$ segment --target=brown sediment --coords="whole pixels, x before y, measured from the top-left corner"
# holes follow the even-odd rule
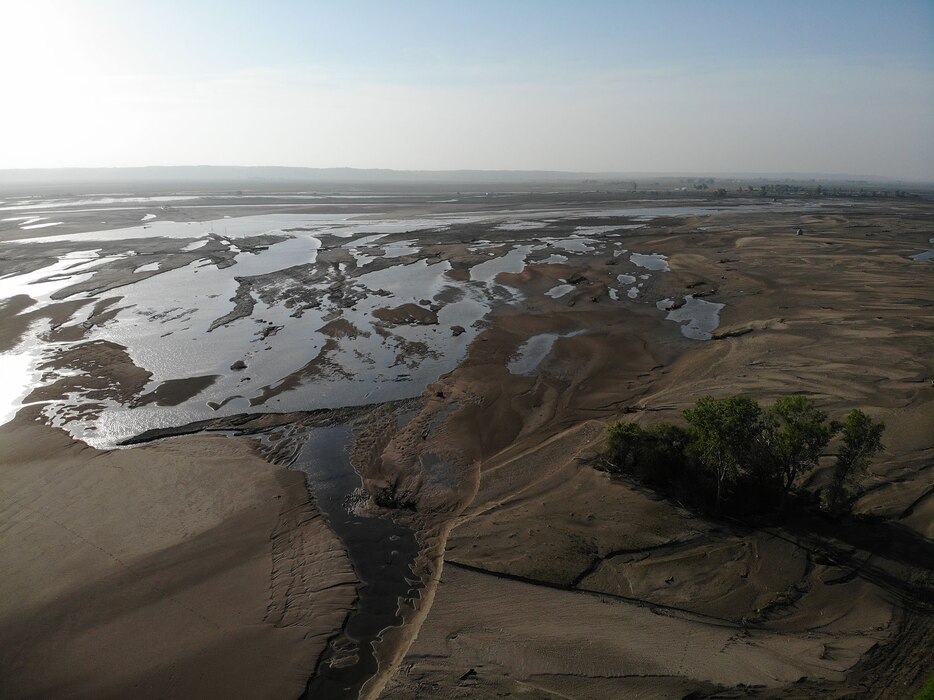
[[[499,314],[459,368],[430,388],[461,407],[444,423],[445,448],[478,476],[471,496],[464,481],[447,499],[425,493],[417,459],[403,459],[389,443],[368,486],[375,491],[390,483],[415,505],[412,519],[423,522],[427,553],[436,551],[420,609],[384,649],[382,673],[368,687],[370,697],[459,697],[463,692],[571,694],[584,688],[595,697],[616,697],[651,687],[662,695],[712,692],[718,687],[764,685],[766,694],[797,686],[805,694],[868,686],[871,697],[885,697],[902,683],[917,684],[930,652],[916,651],[932,611],[922,578],[933,558],[929,523],[934,494],[929,488],[931,439],[930,338],[934,300],[909,260],[888,252],[904,247],[896,234],[868,241],[849,232],[846,218],[811,216],[806,241],[787,235],[788,223],[749,216],[715,234],[691,235],[697,222],[675,220],[663,237],[652,231],[651,250],[669,255],[672,273],[653,281],[661,294],[700,290],[726,304],[718,342],[697,343],[680,339],[676,327],[631,307],[550,312],[545,302],[528,295],[521,312]],[[888,454],[877,463],[858,511],[884,519],[860,529],[803,521],[765,530],[708,521],[633,485],[611,480],[588,465],[601,446],[606,421],[626,413],[641,423],[671,420],[703,394],[744,393],[764,402],[795,391],[809,395],[836,416],[857,405],[897,427],[887,435]],[[592,329],[585,335],[560,339],[534,379],[513,377],[502,366],[523,336],[575,327]],[[904,675],[863,671],[906,652]],[[507,278],[518,289],[538,290],[546,283],[534,271]],[[595,280],[597,261],[583,275]]]
[[[406,324],[425,325],[433,325],[438,323],[438,318],[436,313],[431,309],[412,303],[405,304],[391,308],[379,308],[373,311],[373,316],[389,326]]]
[[[656,219],[641,229],[610,235],[592,254],[569,256],[569,265],[537,265],[497,279],[523,293],[514,304],[497,308],[459,367],[430,386],[422,401],[393,418],[394,407],[376,409],[355,438],[353,461],[369,498],[356,502],[359,512],[392,518],[416,530],[422,548],[415,567],[424,584],[414,609],[403,611],[407,624],[387,630],[376,647],[380,670],[364,687],[364,697],[488,697],[500,692],[555,697],[679,696],[722,692],[769,697],[861,692],[870,697],[889,697],[915,685],[931,656],[930,544],[934,494],[931,488],[931,343],[934,301],[924,265],[907,259],[930,228],[924,206],[904,218],[874,207],[849,207],[835,214],[759,213]],[[839,523],[805,516],[768,527],[705,518],[635,484],[592,469],[608,422],[622,418],[644,424],[674,420],[700,396],[744,393],[764,403],[796,391],[810,396],[835,418],[856,406],[889,423],[886,455],[874,464],[855,519]],[[609,301],[604,293],[619,273],[644,272],[608,255],[617,246],[667,255],[672,270],[644,281],[643,294],[651,300],[695,294],[726,304],[714,342],[691,342],[650,303]],[[306,367],[263,393],[261,401],[334,370],[328,356],[351,331],[338,319],[328,324],[329,344]],[[562,335],[532,377],[511,375],[506,365],[527,339],[542,332]],[[428,243],[452,264],[449,278],[468,280],[470,266],[485,259],[439,237]],[[558,279],[575,279],[574,307],[543,295]],[[298,418],[271,415],[236,418],[283,426]],[[817,489],[825,478],[830,458],[802,485]],[[276,575],[317,587],[315,572],[292,573]],[[191,427],[191,431],[223,429],[233,418]],[[501,237],[481,226],[463,229],[465,235]],[[220,674],[225,661],[192,654]],[[615,220],[595,216],[591,225],[612,225]],[[792,235],[803,223],[807,236]]]
[[[50,358],[39,364],[39,370],[45,370],[54,380],[38,387],[26,398],[25,402],[54,401],[71,393],[90,403],[111,400],[130,405],[151,377],[151,373],[134,364],[125,347],[109,341],[97,340],[66,347],[60,350]],[[54,378],[62,370],[78,373]]]
[[[12,349],[22,341],[30,327],[35,321],[44,320],[50,324],[53,336],[58,328],[68,321],[78,310],[87,305],[91,301],[86,299],[55,303],[46,305],[31,311],[26,311],[36,302],[26,295],[18,295],[8,299],[0,301],[0,352],[6,352]]]
[[[29,325],[29,321],[21,316],[24,310],[35,304],[35,300],[26,295],[22,294],[0,301],[0,351],[8,351],[20,343]]]
[[[236,264],[237,253],[217,235],[210,237],[205,245],[193,251],[187,252],[179,250],[188,240],[155,238],[120,242],[107,242],[108,247],[130,247],[136,254],[123,256],[94,268],[89,279],[66,286],[51,295],[53,299],[65,299],[78,293],[99,294],[147,279],[188,265],[199,260],[206,260],[219,268],[231,267]],[[261,250],[286,238],[281,236],[265,235],[238,239],[237,246],[240,250],[253,251]],[[157,260],[160,264],[156,270],[136,271],[149,258]]]
[[[96,303],[86,321],[76,324],[64,326],[56,326],[48,333],[48,339],[52,342],[74,342],[84,339],[91,330],[98,326],[102,326],[117,316],[123,307],[114,307],[123,297],[112,297],[100,300]]]
[[[205,376],[168,380],[164,381],[151,392],[141,395],[135,405],[143,405],[154,403],[159,406],[176,406],[192,398],[202,391],[210,386],[218,379],[220,375],[207,375]]]
[[[320,328],[319,332],[332,338],[355,338],[362,335],[366,338],[369,334],[360,330],[351,322],[346,319],[338,318],[330,321]]]
[[[339,543],[310,502],[302,475],[269,465],[240,440],[218,437],[190,437],[130,450],[98,451],[38,422],[38,410],[29,408],[0,430],[5,460],[0,476],[6,534],[0,576],[0,645],[4,650],[0,686],[4,697],[48,697],[67,692],[84,697],[298,697],[326,641],[340,626],[354,598],[355,578]]]
[[[445,275],[454,281],[462,282],[470,280],[470,273],[468,268],[464,267],[451,267],[453,268],[445,272]]]
[[[232,323],[237,320],[247,317],[251,315],[255,306],[255,301],[252,295],[251,282],[249,278],[236,278],[238,286],[234,296],[229,301],[234,302],[234,308],[226,314],[214,320],[209,327],[207,332],[211,332],[217,328]]]
[[[259,394],[250,400],[250,405],[255,406],[263,404],[278,395],[321,376],[328,375],[335,375],[350,378],[344,369],[329,356],[339,348],[339,342],[334,338],[328,338],[316,356],[300,369],[293,372],[275,384],[262,387]]]

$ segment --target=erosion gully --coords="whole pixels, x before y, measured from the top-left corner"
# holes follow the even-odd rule
[[[352,439],[352,425],[342,425],[310,428],[291,468],[301,470],[307,475],[308,485],[317,506],[325,515],[332,529],[342,541],[359,582],[358,596],[341,632],[331,639],[306,687],[305,699],[324,700],[357,698],[362,687],[379,669],[373,645],[385,629],[402,624],[401,609],[414,604],[423,583],[412,571],[419,547],[414,531],[387,518],[363,517],[353,513],[352,499],[360,484],[360,477],[350,463],[347,447]]]

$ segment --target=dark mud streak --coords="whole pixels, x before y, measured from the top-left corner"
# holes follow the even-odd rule
[[[247,317],[251,315],[255,306],[255,301],[252,296],[252,289],[250,284],[245,278],[235,277],[235,279],[238,283],[238,287],[234,295],[228,300],[234,302],[234,308],[225,315],[214,320],[207,330],[208,334],[217,328],[231,323],[241,318]]]
[[[332,637],[324,653],[319,657],[315,673],[308,681],[305,697],[316,700],[357,698],[362,687],[378,670],[378,662],[373,645],[387,628],[401,625],[404,621],[399,612],[400,605],[412,604],[423,584],[412,570],[419,547],[414,531],[387,518],[361,517],[353,512],[350,497],[361,484],[359,476],[350,463],[347,451],[352,439],[352,428],[347,423],[328,427],[310,429],[306,441],[292,465],[306,473],[310,492],[318,508],[324,513],[329,525],[342,541],[361,585],[353,609],[346,619],[341,633]]]
[[[571,593],[586,595],[597,598],[617,600],[647,609],[654,614],[663,615],[676,614],[671,616],[690,619],[704,624],[731,629],[756,629],[757,625],[743,624],[731,621],[727,619],[675,606],[658,603],[646,599],[572,587],[573,586],[502,572],[498,572],[446,559],[445,565],[489,576]]]
[[[672,551],[679,551],[690,548],[696,544],[706,542],[706,537],[699,536],[683,540],[663,543],[641,548],[628,548],[613,550],[602,556],[595,557],[590,565],[574,578],[570,584],[570,588],[575,588],[585,579],[596,572],[604,562],[619,556],[628,555],[634,555],[665,550]]]
[[[934,495],[934,485],[932,485],[916,499],[906,508],[903,511],[898,517],[899,520],[906,518],[913,514],[916,508],[930,496]]]
[[[203,433],[225,433],[236,430],[239,436],[247,437],[267,432],[271,429],[293,424],[315,426],[327,426],[350,420],[380,406],[402,406],[413,399],[407,398],[395,401],[344,407],[337,409],[324,408],[310,411],[278,412],[267,411],[252,413],[245,413],[202,420],[179,426],[151,429],[119,442],[118,446],[130,446],[148,443],[167,438]],[[264,421],[279,421],[265,424]]]

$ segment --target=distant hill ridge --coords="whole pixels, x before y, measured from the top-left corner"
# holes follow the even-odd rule
[[[160,166],[101,168],[9,169],[0,169],[0,184],[21,185],[33,183],[160,182],[247,182],[252,181],[302,183],[468,183],[478,184],[580,182],[585,180],[606,181],[687,178],[758,179],[766,181],[785,180],[867,182],[898,182],[890,178],[836,174],[782,173],[662,173],[640,172],[584,172],[533,170],[402,170],[382,169],[285,167],[279,166],[199,166]]]

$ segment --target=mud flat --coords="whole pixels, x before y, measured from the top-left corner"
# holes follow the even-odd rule
[[[3,526],[14,546],[4,547],[0,644],[4,697],[49,695],[66,686],[82,697],[247,694],[274,697],[591,697],[711,695],[809,697],[827,693],[890,697],[917,686],[932,660],[932,468],[934,295],[928,260],[911,258],[930,246],[930,204],[832,201],[724,206],[678,200],[661,209],[582,200],[561,197],[436,203],[382,201],[283,211],[261,201],[179,202],[142,222],[90,230],[79,205],[28,209],[63,224],[32,230],[12,220],[4,231],[0,342],[24,380],[6,401],[19,417],[3,426]],[[856,405],[889,425],[886,454],[873,467],[853,519],[834,522],[816,515],[768,524],[715,521],[594,468],[608,422],[673,420],[700,396],[744,393],[764,403],[794,391],[807,394],[835,418]],[[833,459],[830,454],[805,486],[820,486]],[[226,231],[215,206],[230,207]]]
[[[301,474],[270,466],[241,441],[220,437],[191,437],[128,450],[98,451],[72,439],[64,431],[41,425],[34,410],[26,409],[0,430],[4,461],[0,476],[4,531],[0,647],[0,693],[5,697],[206,697],[210,696],[299,697],[314,669],[315,661],[352,606],[356,579],[340,544],[309,499]]]
[[[644,303],[600,297],[620,273],[604,259],[575,260],[581,281],[573,308],[558,308],[538,296],[554,286],[547,270],[530,267],[507,282],[525,294],[521,305],[499,312],[459,368],[431,387],[465,407],[464,396],[483,397],[451,416],[444,435],[477,481],[467,503],[459,493],[430,608],[381,697],[457,697],[528,693],[548,697],[682,696],[690,693],[809,697],[826,692],[857,692],[870,697],[891,697],[919,684],[931,663],[932,546],[931,436],[934,420],[929,343],[934,324],[934,297],[923,261],[910,260],[928,228],[923,210],[897,225],[886,211],[866,211],[790,217],[724,216],[664,223],[662,235],[647,232],[626,242],[667,256],[670,272],[647,283]],[[609,480],[588,466],[601,444],[606,422],[624,416],[646,424],[671,419],[703,394],[745,393],[764,402],[795,391],[807,393],[834,414],[858,404],[889,424],[886,456],[874,467],[852,526],[811,521],[758,529],[707,521],[632,484]],[[561,334],[531,377],[505,376],[501,363],[523,356],[523,343]],[[707,341],[681,337],[680,322],[693,318],[690,298],[716,305],[717,322],[698,328]],[[671,320],[649,314],[645,306],[670,298],[687,298],[686,310]],[[804,221],[808,235],[794,238],[793,221]]]

